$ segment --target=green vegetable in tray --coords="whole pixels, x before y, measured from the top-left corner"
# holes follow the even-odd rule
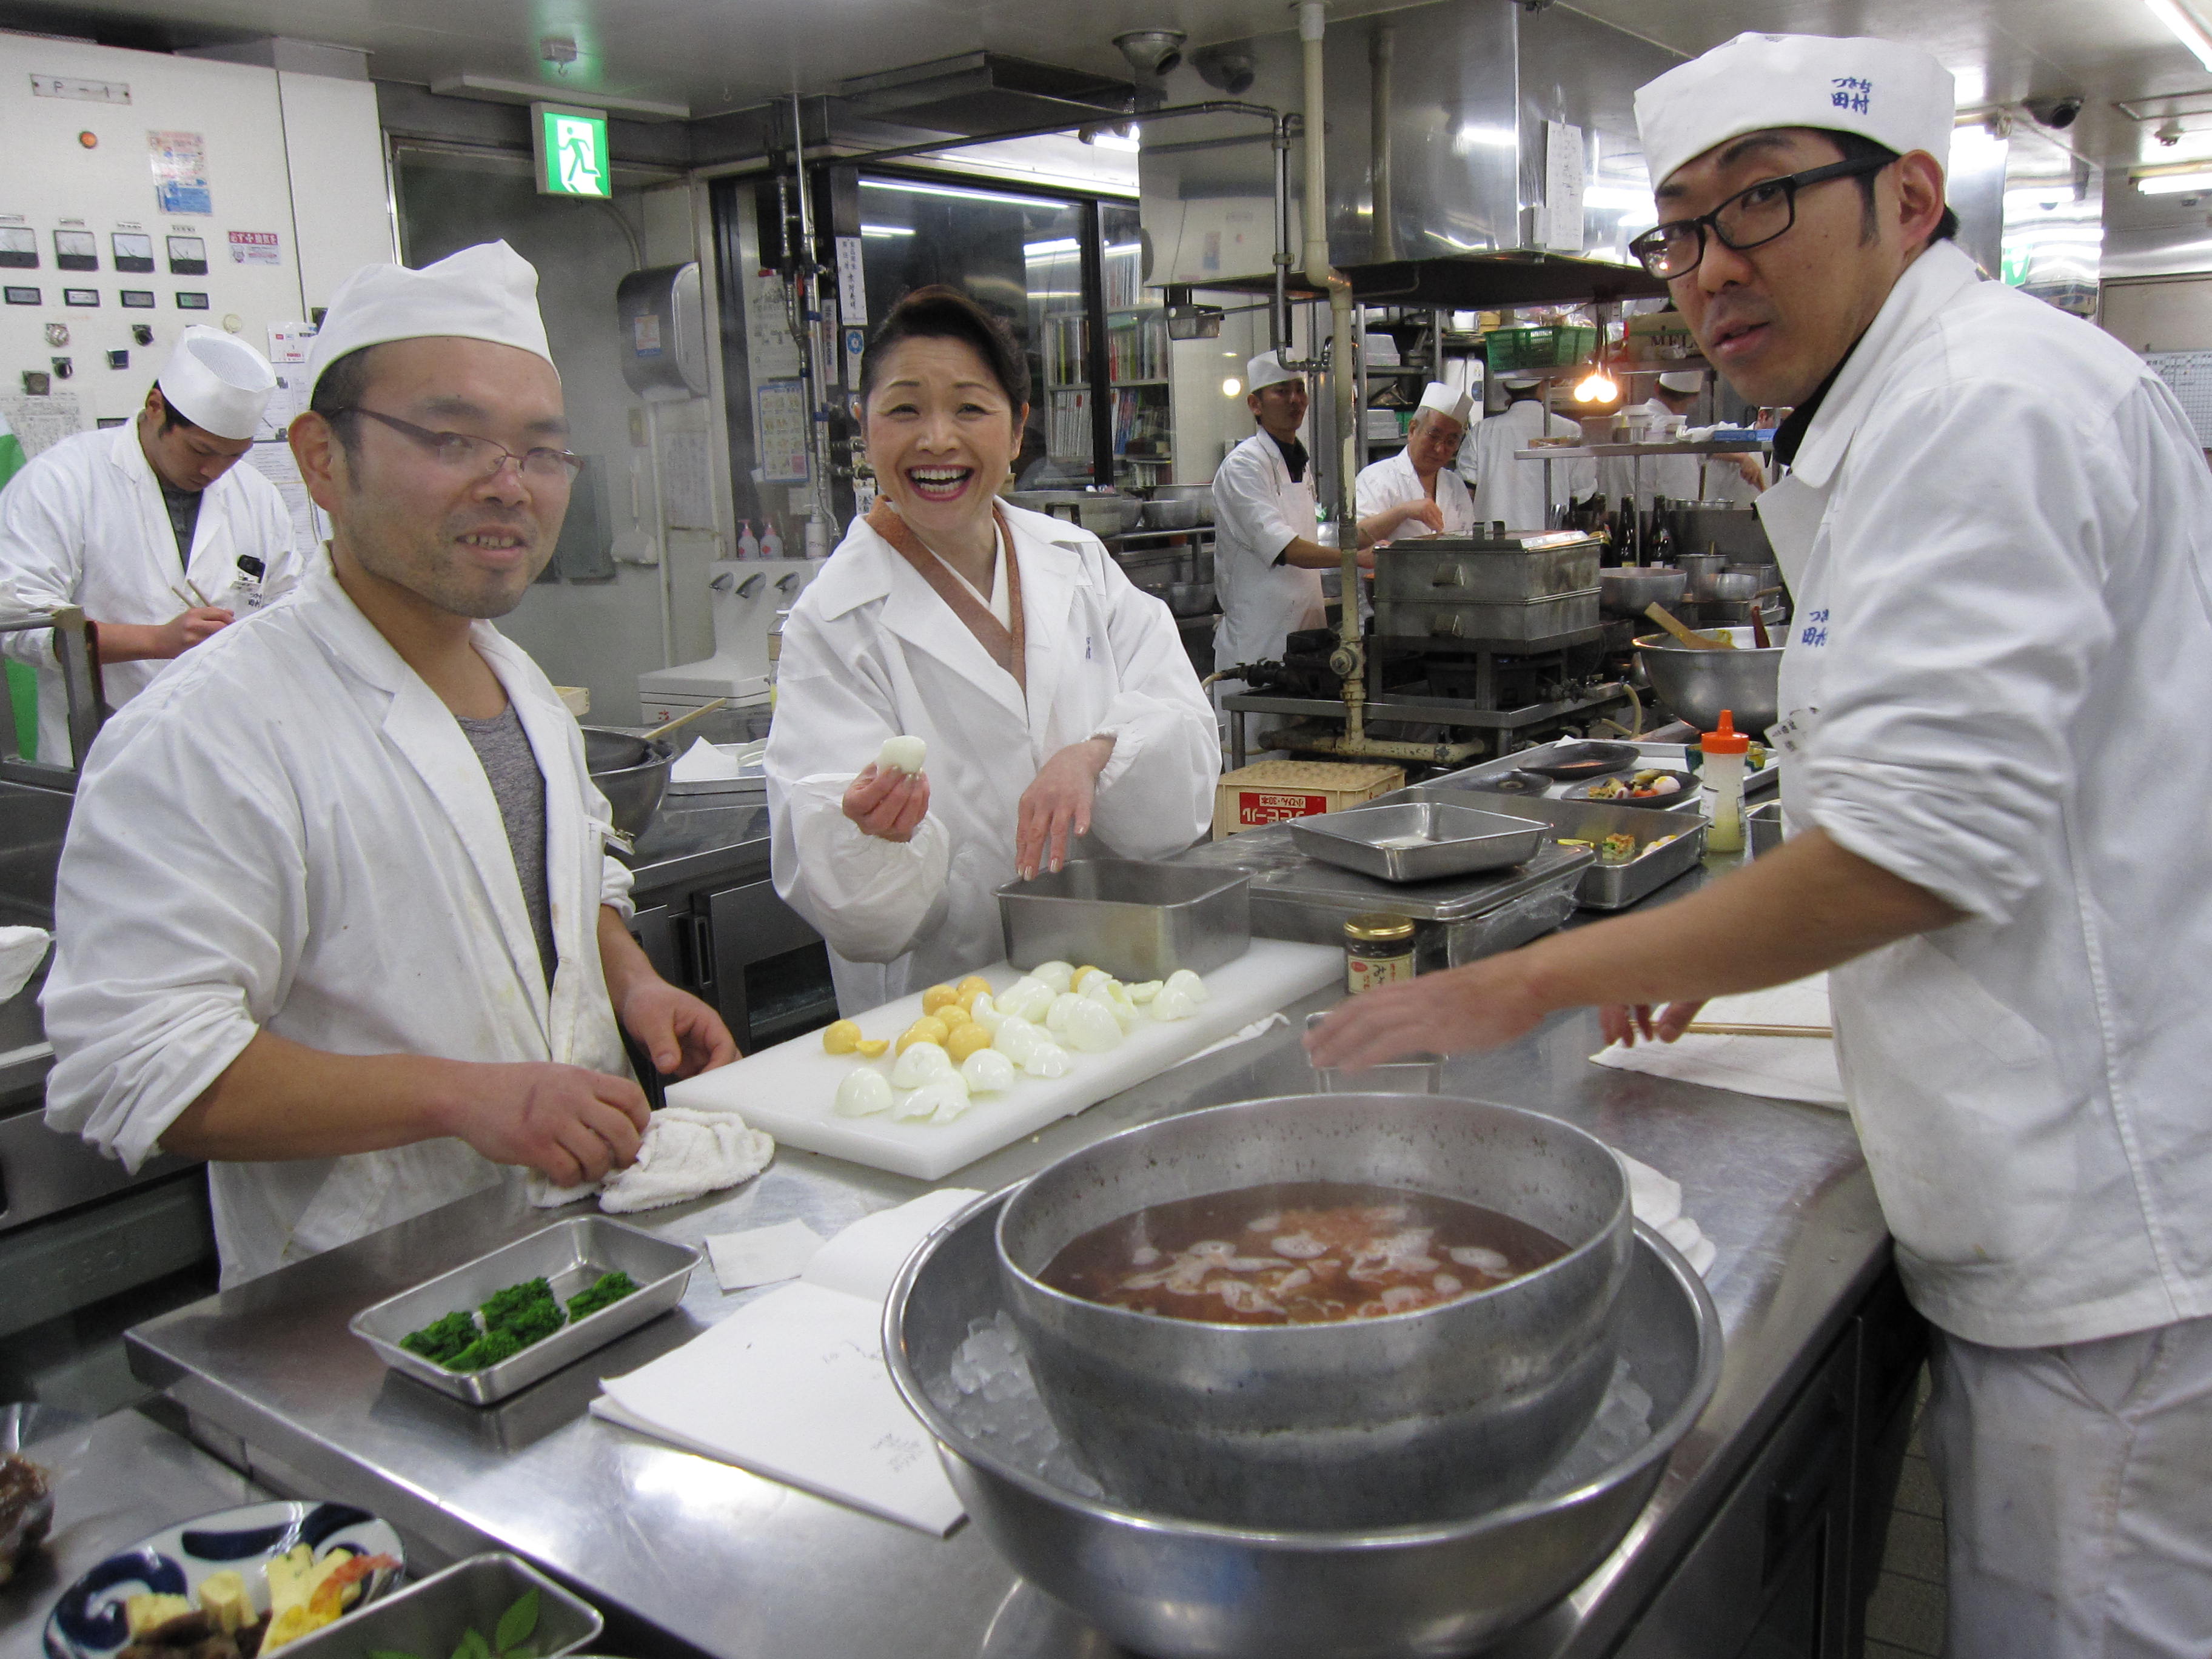
[[[401,1346],[433,1362],[444,1364],[477,1340],[478,1334],[471,1315],[464,1310],[450,1314],[428,1326],[401,1338]]]
[[[537,1304],[553,1304],[555,1298],[548,1280],[541,1277],[495,1292],[481,1307],[486,1328],[495,1329],[510,1322],[512,1317]]]
[[[495,1291],[476,1313],[456,1311],[401,1339],[401,1346],[453,1371],[474,1371],[501,1362],[558,1330],[569,1317],[543,1277]]]
[[[569,1301],[568,1307],[568,1316],[574,1319],[581,1319],[636,1291],[640,1287],[623,1271],[617,1270],[606,1273]]]
[[[472,1371],[484,1369],[512,1357],[521,1351],[526,1344],[510,1330],[485,1331],[466,1347],[442,1363],[447,1370],[458,1371]]]
[[[491,1641],[473,1627],[465,1630],[453,1650],[451,1659],[537,1659],[538,1648],[528,1640],[534,1633],[539,1619],[539,1592],[534,1589],[526,1591],[500,1616]],[[371,1650],[366,1659],[421,1659],[416,1655],[397,1650]]]

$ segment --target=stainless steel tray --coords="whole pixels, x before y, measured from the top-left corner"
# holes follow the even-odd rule
[[[453,1397],[480,1407],[494,1404],[647,1322],[678,1304],[701,1253],[599,1214],[564,1219],[357,1312],[348,1325],[391,1368]],[[453,1372],[399,1346],[401,1338],[455,1310],[477,1308],[499,1290],[543,1276],[563,1304],[609,1271],[625,1271],[640,1288],[630,1295],[562,1328],[503,1362],[475,1372]]]
[[[1127,981],[1159,979],[1181,968],[1204,974],[1245,954],[1252,935],[1249,883],[1240,872],[1198,871],[1179,863],[1124,860],[1082,860],[1027,882],[1015,882],[996,890],[1008,962],[1019,969],[1053,960],[1095,965]]]
[[[586,1647],[601,1634],[604,1620],[593,1607],[515,1556],[502,1553],[490,1553],[465,1559],[289,1644],[284,1651],[297,1656],[328,1654],[334,1659],[351,1659],[378,1652],[393,1652],[433,1658],[453,1653],[466,1632],[473,1628],[490,1643],[502,1614],[529,1590],[538,1592],[538,1619],[527,1646],[543,1659],[555,1659]]]
[[[1420,605],[1511,604],[1599,588],[1599,548],[1596,540],[1585,538],[1560,546],[1531,550],[1479,545],[1462,538],[1425,538],[1394,544],[1377,551],[1375,580],[1376,601]]]
[[[1582,871],[1575,892],[1578,908],[1607,912],[1628,908],[1701,862],[1706,829],[1702,819],[1686,821],[1679,812],[1584,800],[1531,799],[1520,796],[1491,796],[1479,790],[1431,782],[1384,799],[1437,802],[1497,803],[1525,817],[1542,820],[1556,835],[1595,843],[1608,834],[1626,833],[1635,836],[1639,850],[1672,836],[1668,843],[1626,863],[1608,864],[1599,858]]]
[[[1556,635],[1597,626],[1601,620],[1600,590],[1594,586],[1583,591],[1507,603],[1413,603],[1378,599],[1374,605],[1375,631],[1379,637],[1521,641],[1548,638]]]
[[[1311,857],[1395,883],[1419,882],[1525,863],[1547,837],[1544,822],[1424,798],[1365,806],[1288,821],[1292,843]]]
[[[1484,762],[1431,781],[1432,785],[1476,790],[1486,787],[1484,781],[1517,773],[1530,775],[1526,769],[1559,751],[1587,746],[1581,739],[1565,739]],[[1635,769],[1655,768],[1697,772],[1702,757],[1694,745],[1638,742],[1633,745],[1640,757],[1632,764]],[[1747,771],[1743,787],[1747,799],[1764,795],[1778,786],[1782,768],[1782,757],[1770,750],[1767,764],[1758,771]],[[1645,805],[1636,809],[1702,816],[1701,791],[1686,790],[1663,810]],[[1571,781],[1555,784],[1542,798],[1556,799],[1564,796]],[[1514,792],[1511,796],[1516,811],[1538,797]]]

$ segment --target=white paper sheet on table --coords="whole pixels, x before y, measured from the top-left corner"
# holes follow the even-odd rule
[[[979,1194],[972,1189],[945,1188],[854,1223],[816,1254],[799,1281],[759,1297],[690,1343],[625,1376],[605,1379],[592,1414],[685,1449],[941,1536],[961,1520],[963,1508],[933,1454],[929,1434],[901,1400],[884,1364],[880,1332],[883,1303],[899,1267],[921,1239]]]
[[[1839,1108],[1846,1104],[1832,1038],[1741,1036],[1690,1034],[1673,1044],[1639,1042],[1633,1048],[1615,1045],[1591,1057],[1595,1063],[1753,1095]],[[1828,1027],[1832,1022],[1826,974],[1771,989],[1713,1000],[1698,1013],[1699,1022]]]
[[[673,762],[670,775],[672,782],[692,783],[736,780],[745,775],[744,761],[727,749],[700,738]]]
[[[708,1237],[703,1239],[720,1285],[726,1292],[770,1284],[799,1277],[825,1242],[802,1221],[793,1219],[772,1226]]]

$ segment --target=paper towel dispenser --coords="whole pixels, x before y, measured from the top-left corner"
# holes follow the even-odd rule
[[[617,294],[623,378],[631,389],[648,401],[671,401],[706,395],[709,389],[706,326],[699,265],[696,261],[633,271],[621,280]]]

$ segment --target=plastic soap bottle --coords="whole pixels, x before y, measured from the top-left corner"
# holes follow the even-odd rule
[[[1705,847],[1708,853],[1741,852],[1745,843],[1742,804],[1748,737],[1734,730],[1731,710],[1722,710],[1718,730],[1702,736],[1702,804],[1708,823]]]
[[[785,556],[782,541],[773,520],[765,521],[766,527],[758,542],[759,556],[767,560],[781,560]]]
[[[762,556],[762,550],[755,536],[750,521],[743,521],[743,527],[738,541],[737,556],[742,560],[753,560]]]

